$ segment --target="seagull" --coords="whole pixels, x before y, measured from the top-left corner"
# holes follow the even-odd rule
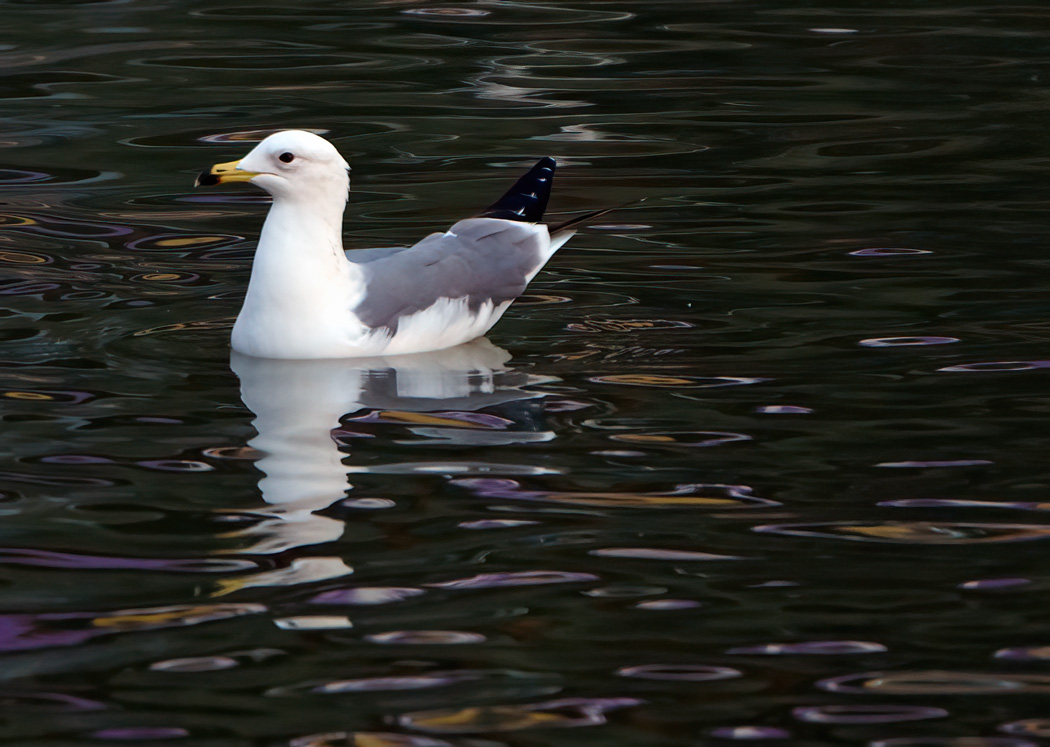
[[[232,332],[231,345],[235,352],[255,357],[285,359],[325,359],[422,353],[452,347],[485,335],[552,256],[575,232],[573,226],[609,211],[595,211],[553,227],[540,223],[549,197],[556,163],[553,158],[543,158],[502,197],[479,215],[456,222],[447,231],[430,234],[412,247],[343,250],[341,232],[349,186],[348,165],[330,141],[308,131],[288,130],[271,134],[240,160],[215,165],[198,175],[195,187],[247,181],[268,192],[273,199],[259,237],[246,296]]]

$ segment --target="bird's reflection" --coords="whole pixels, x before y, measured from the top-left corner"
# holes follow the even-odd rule
[[[234,534],[245,542],[239,553],[273,553],[339,539],[344,522],[315,513],[342,499],[350,486],[348,472],[366,470],[348,468],[331,431],[339,426],[341,417],[364,409],[383,412],[421,438],[464,444],[480,443],[476,429],[456,428],[457,420],[425,413],[478,413],[482,408],[521,402],[521,407],[501,408],[501,418],[509,418],[514,427],[486,431],[485,444],[546,440],[552,436],[538,425],[532,408],[526,401],[543,395],[522,387],[551,380],[507,367],[510,354],[483,338],[455,348],[416,355],[330,360],[275,360],[231,354],[231,367],[240,380],[242,401],[256,416],[252,424],[259,434],[247,443],[262,454],[255,464],[263,474],[258,483],[265,507],[256,512],[263,520]],[[310,558],[296,568],[282,568],[280,579],[243,579],[235,585],[283,585],[330,578],[352,572],[339,558]]]

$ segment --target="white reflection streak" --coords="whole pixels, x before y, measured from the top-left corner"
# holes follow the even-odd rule
[[[506,369],[510,354],[483,338],[452,349],[415,355],[333,360],[274,360],[231,354],[231,367],[240,380],[242,401],[256,416],[252,423],[259,434],[247,443],[262,454],[255,465],[263,474],[258,483],[266,508],[252,513],[267,517],[248,528],[226,535],[248,540],[250,544],[235,551],[239,554],[278,553],[294,548],[334,541],[343,536],[344,522],[315,513],[342,499],[351,485],[339,446],[331,434],[343,415],[365,408],[417,412],[440,410],[472,411],[490,405],[543,396],[519,387],[547,380]],[[302,558],[285,569],[232,580],[219,593],[249,586],[299,584],[353,573],[341,558]],[[547,439],[548,434],[520,433],[494,435],[493,442]]]

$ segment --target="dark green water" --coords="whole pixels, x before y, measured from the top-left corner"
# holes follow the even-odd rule
[[[1040,5],[927,2],[478,2],[15,2],[0,3],[0,394],[4,452],[0,473],[0,744],[363,747],[758,744],[1013,747],[1050,739],[1050,627],[1046,622],[1050,340],[1046,198],[1050,10]],[[325,131],[353,165],[348,246],[407,244],[487,205],[535,158],[551,154],[561,164],[550,209],[561,216],[646,197],[572,239],[482,344],[447,355],[325,363],[230,361],[228,344],[266,204],[252,187],[192,190],[199,169],[241,155],[265,132],[283,127]]]

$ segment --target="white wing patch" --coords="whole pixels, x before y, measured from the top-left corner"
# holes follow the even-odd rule
[[[485,302],[472,312],[466,299],[441,298],[427,308],[400,318],[396,333],[392,336],[384,330],[373,331],[360,341],[360,347],[371,355],[393,355],[414,352],[423,349],[440,349],[454,346],[481,336],[498,320],[510,305],[510,301],[494,306],[489,302]]]

